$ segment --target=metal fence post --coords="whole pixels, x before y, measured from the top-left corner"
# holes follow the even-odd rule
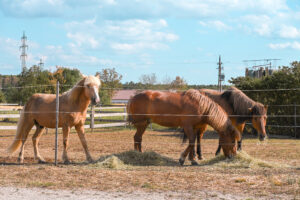
[[[55,138],[55,165],[57,165],[57,160],[58,144],[58,130],[59,114],[59,81],[57,81],[56,86],[56,123]]]
[[[91,108],[90,121],[90,127],[92,130],[93,133],[94,125],[94,105],[92,105]]]
[[[297,107],[295,102],[294,104],[294,133],[295,139],[297,136]]]

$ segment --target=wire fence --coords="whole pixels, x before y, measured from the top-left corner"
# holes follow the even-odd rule
[[[128,128],[127,119],[128,115],[137,116],[151,116],[174,117],[209,117],[211,116],[218,117],[214,115],[183,114],[169,113],[157,114],[141,113],[127,114],[126,105],[124,106],[93,107],[91,107],[86,115],[81,118],[87,118],[87,122],[84,127],[86,128],[90,128],[92,131],[97,128],[102,128],[121,127]],[[267,115],[268,119],[277,118],[289,118],[293,119],[293,124],[275,124],[271,122],[266,125],[268,132],[273,128],[289,129],[289,130],[294,132],[294,137],[298,137],[297,133],[297,129],[300,128],[300,125],[297,124],[297,120],[300,116],[297,112],[297,109],[300,105],[295,104],[277,105],[268,105],[269,107],[278,108],[289,108],[290,110],[286,113],[275,114],[277,115],[271,114]],[[5,122],[1,123],[16,123],[16,121],[11,121],[11,119],[18,119],[21,114],[15,113],[6,113],[12,111],[6,108],[3,109],[0,109],[0,119],[4,119]],[[42,112],[40,111],[36,112],[24,111],[24,113],[39,114],[70,114],[78,112],[57,110],[50,112]],[[292,91],[300,91],[300,88],[292,88],[288,89],[277,89],[255,90],[241,90],[247,92],[251,91],[255,92],[259,92]],[[59,88],[58,86],[52,85],[41,85],[37,86],[11,87],[4,88],[0,88],[2,90],[8,90],[13,88],[17,89],[30,88],[39,88],[52,87]],[[133,144],[133,142],[109,140],[104,140],[100,142],[103,144],[107,143],[124,144]],[[139,91],[147,90],[149,89],[144,89],[128,88],[128,87],[124,89],[120,88],[101,88],[101,90],[130,90],[135,89]],[[156,142],[156,144],[165,145],[178,145],[182,142]],[[0,130],[5,130],[16,129],[16,126],[0,126]],[[247,115],[227,115],[230,117],[250,117]],[[62,87],[86,87],[84,86],[59,85]],[[2,140],[11,140],[11,136],[7,137],[1,137]],[[104,113],[103,110],[109,110],[109,113]],[[289,143],[289,145],[295,145],[298,143]],[[171,91],[169,90],[163,90],[155,89],[161,91]],[[154,129],[151,123],[150,127],[152,130]],[[252,117],[260,117],[258,114]],[[171,129],[171,131],[176,131],[176,129]],[[247,123],[248,127],[252,124]],[[259,145],[259,143],[255,144],[250,145]],[[157,130],[161,130],[160,126]],[[272,145],[276,145],[276,143],[272,143]],[[14,103],[13,106],[17,106]],[[184,91],[182,90],[176,90],[179,91]],[[6,112],[2,114],[1,112]]]

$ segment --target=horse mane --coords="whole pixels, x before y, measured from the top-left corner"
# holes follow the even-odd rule
[[[85,78],[79,81],[70,89],[62,94],[62,96],[68,97],[67,98],[68,100],[72,102],[77,102],[82,91],[84,86]]]
[[[206,119],[208,124],[212,126],[215,130],[219,131],[223,130],[224,126],[227,125],[229,119],[228,116],[221,106],[220,106],[207,96],[199,91],[194,89],[190,89],[183,93],[193,101],[198,104],[198,110]]]
[[[79,97],[85,86],[92,84],[90,85],[96,85],[98,88],[101,84],[99,78],[90,75],[85,77],[81,80],[76,83],[72,88],[62,94],[62,96],[66,96],[71,102],[77,102],[79,99]]]
[[[224,91],[221,95],[221,97],[227,101],[231,106],[233,110],[233,114],[236,115],[250,115],[251,113],[252,112],[248,109],[250,108],[254,108],[253,112],[256,112],[253,114],[262,114],[264,109],[264,105],[258,102],[256,102],[251,99],[245,94],[240,90],[235,87],[231,87],[226,91]]]

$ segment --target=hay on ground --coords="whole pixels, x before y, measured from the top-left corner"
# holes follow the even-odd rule
[[[226,159],[224,155],[219,155],[211,159],[200,162],[200,166],[205,166],[209,165],[214,166],[225,168],[285,168],[290,167],[287,165],[274,162],[264,161],[260,159],[255,158],[249,155],[245,152],[240,150],[234,158],[230,159]]]
[[[125,165],[123,161],[122,161],[117,157],[113,155],[108,157],[105,160],[101,161],[99,161],[93,164],[93,166],[105,168],[114,169],[127,169],[128,167],[129,166]]]
[[[178,162],[177,162],[170,158],[161,155],[155,152],[151,151],[142,153],[137,151],[131,150],[133,151],[128,151],[116,154],[106,156],[102,157],[99,158],[98,163],[101,163],[111,157],[115,157],[119,160],[125,165],[138,166],[173,166],[178,165]]]

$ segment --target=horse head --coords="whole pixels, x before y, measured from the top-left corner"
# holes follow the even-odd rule
[[[98,75],[94,76],[86,76],[84,79],[84,93],[87,98],[90,99],[92,104],[95,105],[99,103],[100,102],[100,98],[98,93],[100,85],[101,85],[100,78],[100,76]]]
[[[267,111],[268,107],[263,105],[259,103],[257,103],[251,108],[249,108],[249,110],[251,114],[251,119],[253,127],[258,131],[259,135],[259,138],[262,142],[267,136],[265,128],[267,119]]]
[[[219,142],[223,150],[225,157],[230,158],[231,158],[235,155],[236,155],[237,148],[236,146],[236,142],[240,140],[240,133],[235,127],[230,124],[227,128],[225,132],[221,132],[220,135]]]

